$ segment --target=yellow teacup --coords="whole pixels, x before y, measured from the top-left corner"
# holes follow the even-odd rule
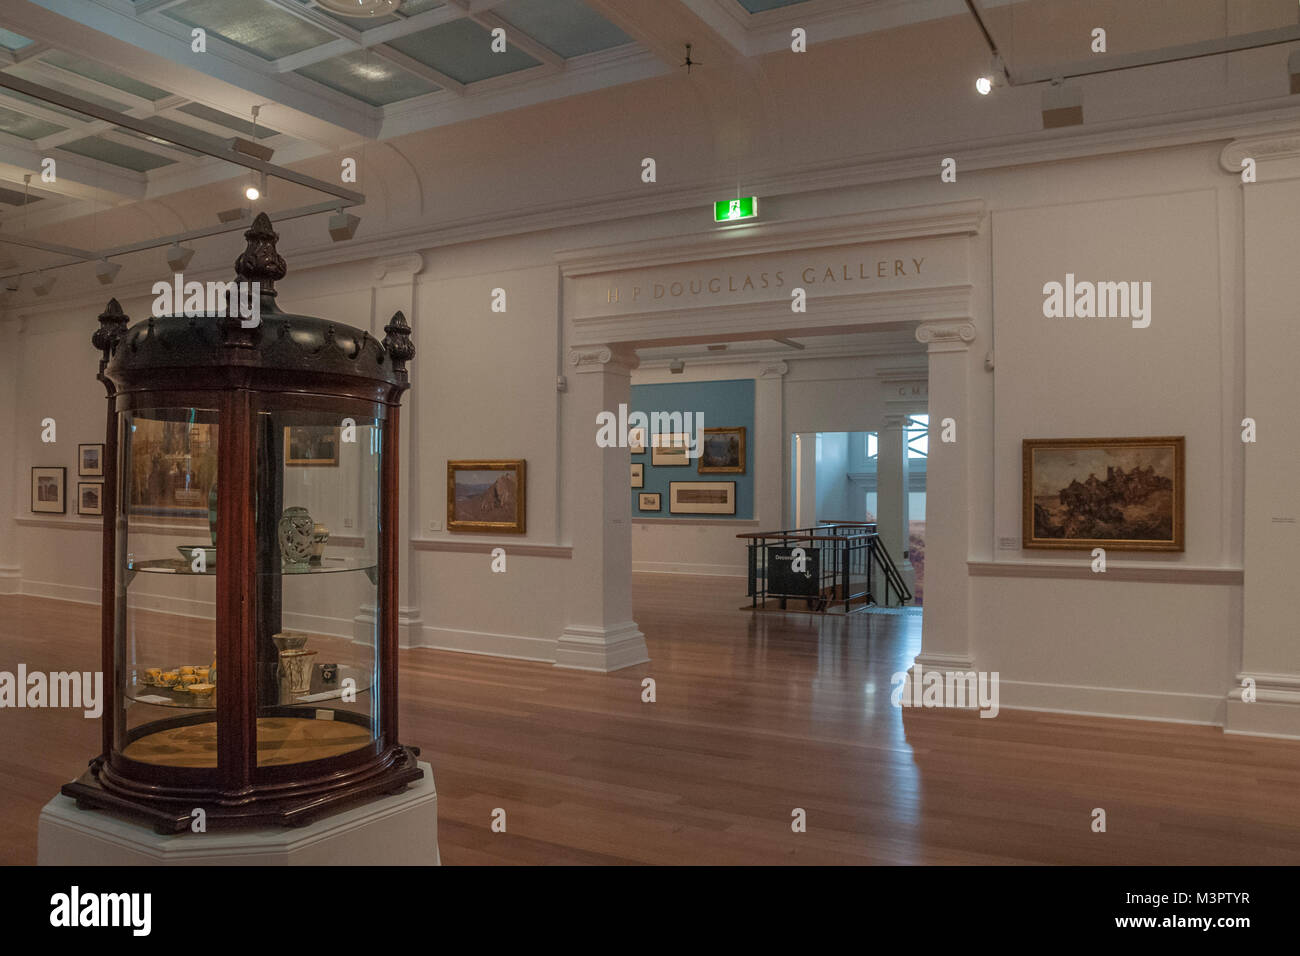
[[[146,668],[144,672],[146,683],[153,684],[159,683],[161,676],[161,669],[156,667],[152,668]]]
[[[195,675],[195,666],[183,666],[179,668],[180,675]]]
[[[210,671],[210,667],[195,667],[194,670],[195,675],[199,677],[200,681],[207,682],[209,677]]]
[[[179,675],[176,671],[164,671],[160,673],[160,679],[163,684],[172,684],[176,682]]]
[[[187,686],[199,683],[199,678],[193,674],[181,674],[178,679],[180,685]]]

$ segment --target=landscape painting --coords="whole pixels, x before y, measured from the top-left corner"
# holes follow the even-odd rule
[[[447,490],[447,527],[449,531],[493,532],[498,533],[525,533],[525,511],[526,493],[524,460],[448,461]]]
[[[698,473],[744,473],[746,468],[746,429],[742,426],[723,428],[705,428],[698,468]]]
[[[1184,437],[1173,437],[1100,439],[1028,439],[1023,441],[1023,547],[1054,549],[1106,549],[1145,551],[1184,551]]]

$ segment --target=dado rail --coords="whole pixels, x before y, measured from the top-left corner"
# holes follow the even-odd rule
[[[740,534],[748,543],[748,591],[753,609],[786,609],[789,599],[805,600],[808,611],[822,612],[839,611],[846,613],[877,604],[906,603],[913,597],[872,523],[840,523],[810,528]]]

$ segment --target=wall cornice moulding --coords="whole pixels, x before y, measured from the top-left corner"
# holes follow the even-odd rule
[[[967,568],[972,577],[1048,578],[1059,579],[1089,580],[1103,585],[1109,581],[1240,586],[1244,583],[1244,571],[1240,568],[1176,565],[1136,564],[1119,564],[1112,559],[1104,573],[1093,573],[1090,561],[1081,558],[1077,562],[981,561],[967,561]]]
[[[1265,161],[1300,157],[1300,128],[1292,130],[1239,138],[1233,140],[1224,146],[1220,154],[1220,165],[1227,172],[1240,175],[1242,169],[1242,161],[1247,157],[1252,158],[1258,163]]]
[[[961,153],[963,173],[1207,143],[1293,135],[1300,126],[1300,108],[1292,96],[1266,101],[1255,111],[1242,113],[1240,105],[1218,108],[1156,126],[1148,118],[1050,131],[1032,130],[1018,137],[1000,137],[966,143],[954,142],[891,156],[877,154],[830,163],[812,164],[781,173],[756,174],[749,187],[756,196],[786,196],[933,177],[936,158]],[[697,207],[703,216],[715,198],[736,187],[719,180],[693,186],[658,188],[651,196],[639,190],[595,197],[581,202],[565,200],[515,208],[492,216],[472,215],[431,227],[423,223],[341,243],[326,243],[294,251],[292,262],[297,271],[484,240],[598,224],[609,221],[674,213]],[[6,312],[20,311],[33,316],[92,305],[102,309],[105,292],[89,287],[60,297],[3,303]],[[123,283],[115,294],[119,299],[149,297],[154,279]],[[230,278],[226,266],[194,274],[195,279]]]
[[[914,239],[972,235],[978,232],[986,212],[984,201],[979,199],[851,213],[813,220],[789,220],[701,230],[689,234],[634,241],[618,245],[561,251],[554,254],[565,278],[638,268],[837,246]]]

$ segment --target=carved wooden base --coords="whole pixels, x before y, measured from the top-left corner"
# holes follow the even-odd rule
[[[208,828],[276,824],[299,827],[368,797],[397,793],[424,775],[417,765],[418,749],[398,745],[371,762],[354,770],[296,784],[258,787],[236,794],[200,788],[179,788],[145,785],[115,775],[102,756],[93,760],[84,775],[60,788],[63,794],[76,799],[78,808],[110,810],[149,822],[159,834],[189,831],[195,819],[194,810],[203,809]]]

